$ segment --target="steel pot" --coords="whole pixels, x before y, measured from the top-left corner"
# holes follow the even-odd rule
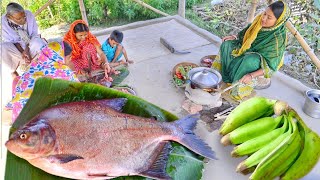
[[[320,118],[320,90],[312,89],[307,91],[306,90],[305,97],[305,102],[303,107],[303,111],[308,115],[314,118]]]
[[[198,67],[190,70],[188,74],[192,86],[208,91],[211,90],[215,91],[213,90],[220,88],[220,83],[221,85],[222,78],[219,72],[213,69],[205,67]]]

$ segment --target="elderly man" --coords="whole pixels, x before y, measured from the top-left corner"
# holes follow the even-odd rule
[[[2,98],[2,105],[6,104],[12,97],[11,90],[13,78],[22,73],[25,66],[30,63],[32,58],[29,51],[29,42],[31,38],[38,35],[38,27],[34,16],[29,10],[24,10],[22,6],[16,3],[9,3],[6,8],[6,14],[3,15],[1,20],[2,28],[2,38],[3,42],[1,44],[2,74]]]

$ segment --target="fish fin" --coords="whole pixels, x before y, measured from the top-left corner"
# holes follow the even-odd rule
[[[161,142],[159,145],[160,150],[161,152],[156,158],[154,162],[147,171],[146,171],[139,173],[139,175],[147,177],[154,179],[159,179],[168,180],[172,178],[166,173],[166,164],[168,160],[170,152],[172,148],[171,143],[169,142]],[[161,151],[161,146],[163,147]],[[157,147],[156,149],[158,149]]]
[[[127,101],[127,98],[113,98],[115,99],[110,99],[96,100],[95,102],[103,107],[107,106],[108,107],[113,109],[119,112],[122,112],[122,108],[123,108]]]
[[[62,164],[70,162],[74,160],[80,159],[84,159],[83,157],[71,154],[59,154],[55,155],[51,155],[46,158],[52,163],[57,163]]]
[[[199,113],[195,114],[189,115],[185,117],[174,122],[175,123],[185,131],[183,132],[189,134],[194,134],[193,131],[193,130],[195,127],[200,117]]]
[[[197,121],[199,118],[199,114],[195,114],[187,116],[185,118],[178,120],[173,123],[175,123],[181,128],[182,128],[184,133],[184,137],[180,140],[178,142],[187,147],[194,152],[203,156],[210,159],[216,159],[214,151],[212,151],[211,147],[202,140],[195,135],[193,131],[193,130],[197,123]]]

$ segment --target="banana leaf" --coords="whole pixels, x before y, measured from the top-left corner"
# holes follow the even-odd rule
[[[13,124],[10,130],[11,133],[29,121],[33,117],[45,109],[58,104],[76,101],[106,99],[124,97],[128,99],[128,100],[122,112],[144,117],[154,117],[160,121],[173,121],[177,119],[176,116],[138,97],[96,84],[71,82],[69,81],[46,78],[41,78],[36,81],[33,93],[17,119]],[[173,143],[173,149],[170,154],[166,170],[169,175],[174,179],[200,179],[202,175],[203,164],[202,160],[203,158],[188,150],[178,143]],[[5,180],[44,180],[61,180],[67,178],[58,177],[47,173],[31,165],[27,161],[16,156],[8,151],[5,174]],[[120,177],[116,179],[133,180],[144,180],[148,178],[134,176],[128,177]]]
[[[120,67],[115,70],[121,71],[120,72],[120,74],[116,75],[111,75],[112,79],[113,77],[112,86],[116,86],[120,84],[129,74],[129,72],[128,68],[124,67]]]

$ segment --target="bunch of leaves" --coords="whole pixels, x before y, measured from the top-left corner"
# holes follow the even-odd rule
[[[57,3],[53,3],[51,5],[46,8],[36,16],[36,19],[39,26],[43,28],[47,28],[52,26],[60,22],[61,22],[61,18],[60,14],[61,10],[61,4],[58,3],[59,1],[55,2]],[[34,13],[39,9],[46,3],[47,3],[47,0],[32,0],[27,2],[31,4],[27,4],[29,5],[24,9],[27,9]]]
[[[1,0],[0,3],[1,1],[0,5],[1,4],[0,14],[2,15],[6,13],[6,6],[11,2],[15,2],[19,4],[23,7],[28,7],[31,3],[30,1],[20,0]]]

